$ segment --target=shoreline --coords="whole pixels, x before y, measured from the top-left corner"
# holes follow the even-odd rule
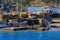
[[[23,31],[27,30],[32,31],[60,31],[60,28],[49,28],[51,29],[45,28],[26,28],[28,27],[24,28],[17,28],[12,27],[8,28],[4,28],[0,29],[2,31]]]

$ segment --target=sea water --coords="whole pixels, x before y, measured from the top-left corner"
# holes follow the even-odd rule
[[[60,40],[60,31],[42,31],[44,32],[40,31],[0,31],[0,40]]]

